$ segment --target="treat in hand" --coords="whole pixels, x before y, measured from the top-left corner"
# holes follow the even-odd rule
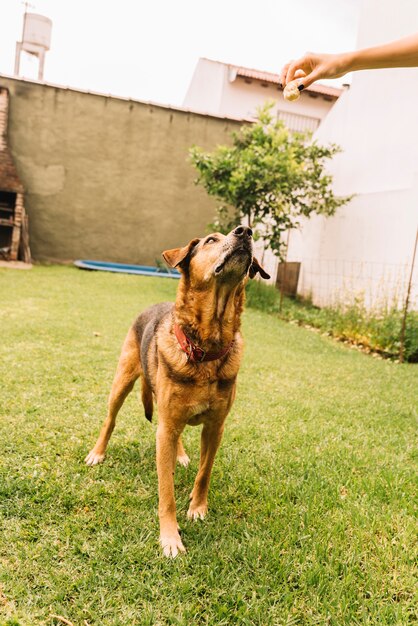
[[[283,95],[286,100],[289,101],[294,101],[298,100],[300,96],[300,92],[298,88],[299,84],[299,80],[293,80],[286,85],[283,91]]]

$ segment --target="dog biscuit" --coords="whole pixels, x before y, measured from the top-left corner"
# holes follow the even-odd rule
[[[298,88],[298,82],[297,80],[293,80],[286,85],[283,91],[283,95],[286,100],[289,101],[294,101],[298,100],[300,96],[300,92]]]

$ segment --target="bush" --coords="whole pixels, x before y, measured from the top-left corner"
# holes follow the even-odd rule
[[[247,283],[246,294],[246,302],[248,307],[268,312],[277,312],[279,308],[280,293],[273,287],[265,284],[260,281],[254,280]]]
[[[247,306],[272,313],[280,314],[283,319],[318,328],[339,339],[349,341],[392,358],[399,357],[402,320],[403,312],[393,307],[380,310],[367,310],[361,298],[356,298],[351,305],[319,308],[313,305],[309,300],[293,299],[284,297],[282,309],[280,313],[280,294],[276,288],[257,281],[251,281],[247,287]],[[404,355],[405,360],[411,362],[418,362],[418,312],[410,311],[407,317],[406,324]]]
[[[418,363],[418,312],[413,311],[408,314],[406,322],[405,347],[405,359],[410,362]]]

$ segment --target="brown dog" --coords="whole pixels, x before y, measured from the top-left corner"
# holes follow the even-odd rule
[[[192,492],[188,515],[190,519],[203,519],[207,512],[207,498],[212,465],[223,434],[224,422],[234,400],[236,381],[241,359],[243,344],[240,332],[240,319],[244,303],[244,290],[248,277],[254,277],[258,271],[265,278],[270,278],[253,255],[252,231],[249,227],[239,226],[226,236],[219,233],[200,239],[194,239],[185,247],[166,251],[162,255],[169,266],[180,268],[181,276],[175,304],[165,303],[152,306],[139,316],[129,331],[124,344],[109,398],[108,414],[96,444],[86,458],[87,465],[94,465],[104,460],[106,448],[115,424],[116,416],[137,378],[141,376],[141,389],[146,418],[152,420],[153,396],[157,402],[159,418],[157,433],[157,466],[159,490],[160,541],[165,555],[175,557],[179,551],[185,551],[178,531],[174,490],[174,471],[176,459],[185,467],[190,462],[181,442],[181,434],[185,426],[202,424],[200,463]]]

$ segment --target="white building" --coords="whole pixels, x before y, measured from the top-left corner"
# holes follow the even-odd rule
[[[339,298],[349,298],[363,290],[367,306],[383,301],[396,299],[399,304],[403,301],[410,269],[418,221],[418,68],[366,71],[354,73],[351,88],[344,92],[314,135],[322,143],[334,142],[342,146],[343,152],[335,158],[330,169],[334,177],[334,190],[337,195],[356,194],[355,198],[332,218],[315,217],[308,221],[301,232],[292,231],[288,257],[288,261],[301,261],[299,293],[312,296],[315,303],[322,305],[331,303]],[[357,47],[361,48],[388,42],[418,31],[418,1],[411,0],[364,0],[360,21]],[[418,266],[413,276],[412,306],[418,310]]]
[[[188,109],[199,112],[243,119],[251,119],[255,117],[257,108],[261,106],[268,100],[274,101],[274,111],[278,118],[283,120],[290,129],[297,131],[315,131],[336,102],[344,89],[316,84],[302,92],[298,101],[291,103],[284,100],[279,82],[279,75],[223,63],[207,59],[201,58],[198,62],[184,101],[183,106]]]

